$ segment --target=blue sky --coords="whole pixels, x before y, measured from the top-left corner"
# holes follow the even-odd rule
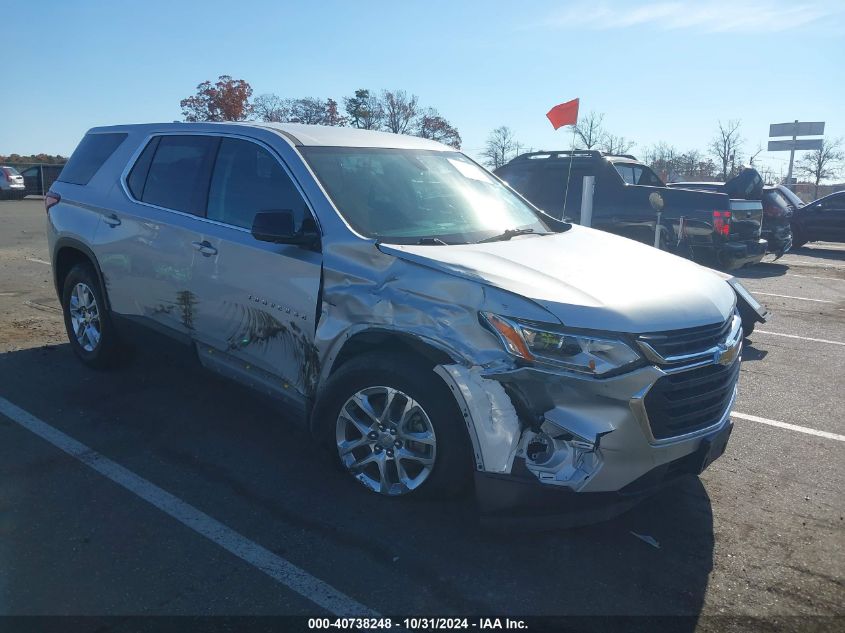
[[[477,156],[491,128],[508,124],[523,145],[547,149],[568,147],[572,138],[565,128],[555,132],[543,115],[554,104],[580,96],[582,111],[604,111],[608,130],[636,141],[633,154],[660,140],[683,149],[705,149],[720,120],[742,119],[746,153],[765,143],[769,123],[797,120],[827,121],[827,137],[845,136],[845,3],[837,1],[721,0],[691,2],[614,0],[535,1],[315,2],[149,0],[129,3],[99,0],[40,0],[28,3],[3,3],[2,32],[4,59],[0,92],[0,154],[41,152],[69,154],[86,129],[95,125],[180,119],[179,103],[199,82],[225,74],[250,81],[256,95],[269,92],[292,97],[309,96],[341,98],[359,88],[403,88],[418,95],[458,127],[467,153]],[[785,173],[787,154],[764,154],[760,156]]]

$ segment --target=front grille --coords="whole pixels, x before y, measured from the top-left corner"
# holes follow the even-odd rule
[[[660,355],[665,358],[702,352],[714,347],[725,340],[730,332],[732,324],[732,317],[723,323],[656,333],[649,333],[641,335],[639,339],[648,344]]]
[[[731,400],[740,370],[740,361],[738,358],[731,366],[711,365],[667,375],[659,379],[651,388],[645,398],[644,402],[652,433],[655,439],[664,439],[693,432],[716,424],[725,412]]]

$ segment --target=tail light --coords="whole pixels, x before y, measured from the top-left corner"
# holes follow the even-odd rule
[[[60,202],[61,198],[59,194],[52,192],[48,192],[45,196],[44,200],[45,206],[45,211],[47,212],[55,205]]]
[[[730,232],[731,211],[713,211],[713,226],[716,233],[724,236],[728,236]]]

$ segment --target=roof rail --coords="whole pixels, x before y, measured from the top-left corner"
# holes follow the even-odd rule
[[[603,153],[596,150],[568,150],[538,151],[521,154],[513,158],[510,162],[532,159],[545,158],[569,157],[578,158],[601,158]]]

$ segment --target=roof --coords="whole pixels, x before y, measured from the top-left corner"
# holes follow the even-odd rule
[[[639,163],[640,161],[632,155],[626,154],[613,154],[597,150],[591,150],[581,149],[579,150],[543,150],[524,153],[513,158],[508,164],[518,162],[534,160],[555,159],[570,161],[571,160],[593,160],[605,158],[613,162],[632,162]]]
[[[193,131],[202,132],[221,131],[220,128],[231,128],[227,131],[238,132],[238,128],[249,127],[274,131],[284,136],[296,146],[325,146],[415,149],[441,151],[457,151],[452,147],[424,138],[387,132],[360,129],[349,127],[339,127],[290,123],[269,123],[258,121],[245,121],[241,122],[180,122],[115,126],[94,128],[91,132],[107,132],[126,131],[130,129],[147,128],[148,133],[162,132]]]

